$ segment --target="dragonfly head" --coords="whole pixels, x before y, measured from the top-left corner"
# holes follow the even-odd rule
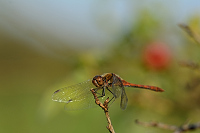
[[[99,87],[105,84],[104,83],[102,76],[98,75],[94,77],[92,81],[92,83],[97,87]]]

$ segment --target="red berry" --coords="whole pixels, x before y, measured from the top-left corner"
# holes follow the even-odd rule
[[[143,55],[144,59],[144,61],[147,66],[148,67],[155,70],[159,70],[167,68],[169,66],[171,59],[171,54],[172,56],[170,48],[165,44],[161,42],[154,42],[150,44],[145,47]]]

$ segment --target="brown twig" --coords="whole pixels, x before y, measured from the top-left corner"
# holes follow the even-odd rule
[[[107,119],[108,124],[107,129],[108,129],[110,133],[115,133],[114,129],[111,123],[111,120],[109,115],[108,108],[109,98],[107,98],[104,102],[104,104],[101,103],[96,94],[96,91],[93,89],[90,90],[94,96],[95,102],[95,103],[101,107],[103,109]]]
[[[194,32],[188,25],[184,24],[179,24],[179,27],[185,31],[197,44],[200,44],[200,38],[197,34],[197,33]]]
[[[149,126],[156,127],[169,130],[174,131],[174,133],[182,133],[186,131],[189,131],[194,130],[200,128],[200,122],[193,124],[185,124],[179,127],[173,125],[163,124],[165,123],[151,122],[142,122],[138,120],[134,121],[138,124],[145,126]]]
[[[187,67],[193,69],[200,69],[200,67],[198,63],[191,61],[180,61],[178,62],[180,66]]]

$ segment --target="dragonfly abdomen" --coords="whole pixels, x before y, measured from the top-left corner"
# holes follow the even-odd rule
[[[123,80],[124,81],[122,81],[124,86],[127,87],[131,87],[140,88],[147,89],[159,92],[163,92],[164,90],[158,87],[154,86],[144,85],[134,84],[127,82]]]

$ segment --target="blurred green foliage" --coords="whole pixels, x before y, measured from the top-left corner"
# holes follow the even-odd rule
[[[160,129],[143,127],[135,124],[135,118],[144,121],[148,121],[152,120],[173,125],[181,125],[188,121],[194,123],[200,120],[200,68],[193,69],[188,65],[183,65],[192,62],[199,63],[200,55],[200,46],[189,40],[182,30],[177,27],[171,32],[176,33],[180,43],[178,49],[173,47],[172,42],[165,42],[163,39],[171,33],[165,33],[165,26],[160,19],[149,13],[144,12],[129,32],[125,34],[119,42],[111,47],[106,48],[101,51],[97,49],[81,51],[69,49],[65,51],[65,60],[60,60],[56,58],[46,56],[32,48],[27,46],[25,41],[14,37],[2,31],[0,33],[1,42],[0,49],[0,59],[1,63],[0,70],[0,83],[1,87],[0,100],[1,109],[0,114],[0,132],[43,133],[58,132],[56,133],[75,132],[107,132],[106,128],[107,124],[103,111],[99,108],[70,112],[64,110],[64,104],[53,102],[50,97],[56,89],[84,81],[96,75],[108,72],[116,73],[129,82],[139,84],[159,86],[166,91],[162,93],[157,93],[150,91],[131,88],[125,88],[129,99],[128,106],[125,112],[119,109],[119,99],[111,106],[110,111],[111,119],[116,132],[121,132],[125,133],[134,132],[161,132],[166,133],[171,131],[164,131]],[[158,40],[162,41],[171,47],[173,58],[170,65],[166,69],[160,70],[154,70],[150,69],[145,65],[142,57],[144,48],[150,43]],[[196,31],[200,30],[199,24],[199,20],[195,16],[189,23],[192,28]]]

